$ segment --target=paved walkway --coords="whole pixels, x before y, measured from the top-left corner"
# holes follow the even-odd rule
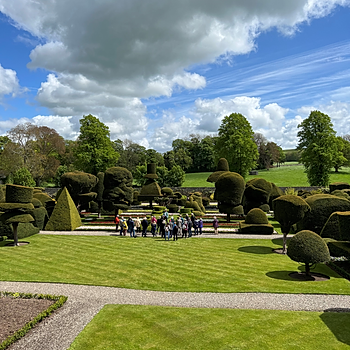
[[[256,309],[286,310],[299,311],[317,311],[334,310],[350,312],[350,295],[325,295],[250,293],[200,293],[178,292],[163,292],[125,289],[120,288],[74,285],[42,283],[8,282],[0,282],[0,290],[9,291],[63,295],[68,296],[68,300],[62,308],[51,317],[41,323],[28,334],[11,347],[11,350],[63,350],[68,349],[75,338],[101,309],[105,304],[157,305],[162,306],[211,308]]]

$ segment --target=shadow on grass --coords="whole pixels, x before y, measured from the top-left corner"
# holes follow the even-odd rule
[[[238,251],[255,254],[271,254],[273,253],[273,249],[269,247],[263,246],[246,246],[238,248]]]
[[[334,335],[337,339],[339,341],[345,344],[350,345],[350,331],[349,333],[350,325],[350,308],[340,308],[338,309],[328,309],[323,313],[320,316],[321,319]]]
[[[273,271],[271,272],[266,273],[266,276],[274,279],[285,280],[297,282],[299,280],[291,278],[289,275],[291,273],[296,271]]]
[[[283,237],[279,238],[275,238],[271,240],[273,244],[281,246],[283,246]],[[288,245],[288,241],[289,241],[291,237],[287,237],[287,243]]]

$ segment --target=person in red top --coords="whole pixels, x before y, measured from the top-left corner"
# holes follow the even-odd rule
[[[114,222],[116,225],[116,230],[118,233],[118,228],[120,220],[119,219],[119,215],[115,215]]]

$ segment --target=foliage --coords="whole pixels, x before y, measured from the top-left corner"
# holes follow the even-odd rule
[[[340,152],[338,148],[338,144],[330,117],[329,116],[318,111],[312,111],[309,117],[305,119],[302,123],[298,125],[299,130],[298,135],[299,141],[297,149],[301,152],[301,161],[304,165],[308,180],[311,186],[327,186],[330,181],[330,171],[334,164],[334,161],[340,157]]]
[[[13,174],[13,184],[31,187],[35,187],[36,184],[31,174],[27,168],[23,167],[19,169]]]
[[[59,197],[56,205],[45,228],[46,231],[74,231],[78,227],[82,225],[79,213],[66,187],[65,186]]]
[[[215,148],[218,158],[226,158],[230,166],[230,170],[238,173],[245,178],[248,174],[250,170],[256,166],[256,162],[258,158],[258,154],[257,147],[253,139],[253,132],[250,124],[244,116],[238,113],[234,113],[224,118],[219,128],[219,135],[216,142]]]
[[[350,241],[350,229],[349,231],[350,223],[350,210],[345,212],[333,212],[329,217],[327,221],[323,227],[320,236],[323,238],[331,238],[340,241]]]
[[[100,171],[104,171],[108,168],[115,165],[119,158],[119,154],[114,149],[110,140],[110,135],[109,128],[97,118],[90,114],[83,117],[80,121],[81,126],[80,129],[80,134],[77,141],[77,146],[74,150],[74,154],[76,158],[76,163],[78,168],[83,171],[95,175]]]
[[[207,136],[203,138],[201,136],[190,134],[192,146],[190,150],[190,154],[192,159],[192,164],[189,171],[193,172],[210,171],[215,168],[215,163],[214,142],[214,138],[210,136]]]
[[[336,153],[333,160],[333,166],[335,170],[335,172],[338,172],[341,167],[345,165],[349,165],[350,163],[350,142],[346,140],[342,137],[338,136],[339,137],[336,137],[337,148],[339,152]]]
[[[113,145],[115,150],[116,150],[121,154],[116,164],[118,167],[122,167],[127,169],[134,174],[137,166],[147,163],[147,152],[145,147],[126,139],[125,141],[118,140],[114,141]]]
[[[166,177],[166,185],[172,187],[181,187],[185,179],[185,173],[182,168],[178,165],[176,165],[171,168]]]
[[[288,246],[287,255],[293,260],[297,262],[305,264],[305,270],[306,274],[310,274],[310,265],[322,262],[326,262],[330,260],[330,256],[328,248],[326,244],[322,238],[314,232],[308,230],[304,230],[299,232],[290,239]]]
[[[239,224],[240,230],[241,233],[254,234],[272,234],[274,230],[273,226],[269,223],[267,216],[261,209],[257,208],[254,208],[250,210],[246,216],[245,220],[240,222]]]

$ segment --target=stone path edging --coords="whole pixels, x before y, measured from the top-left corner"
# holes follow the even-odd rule
[[[68,296],[68,300],[63,307],[49,318],[41,323],[26,336],[13,345],[10,349],[15,350],[23,349],[28,350],[67,350],[75,338],[101,309],[104,305],[110,304],[152,305],[180,307],[213,308],[252,309],[287,310],[294,311],[323,311],[333,309],[350,311],[350,295],[320,295],[296,294],[248,293],[202,293],[180,292],[164,292],[93,286],[45,283],[9,282],[0,282],[0,290],[9,291],[63,295]]]

